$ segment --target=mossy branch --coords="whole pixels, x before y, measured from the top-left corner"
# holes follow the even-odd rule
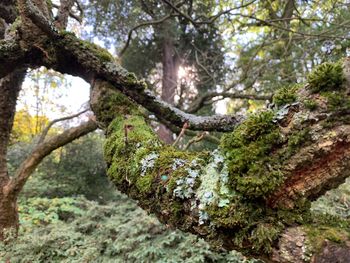
[[[332,125],[323,130],[319,128],[329,120],[325,119],[313,120],[320,112],[310,111],[301,101],[315,99],[316,95],[304,88],[294,90],[295,101],[277,108],[252,115],[233,132],[225,135],[218,150],[211,152],[187,152],[162,144],[147,124],[137,106],[123,95],[119,93],[111,93],[108,82],[96,81],[94,88],[105,92],[92,92],[104,97],[92,98],[96,103],[93,107],[98,119],[110,121],[106,130],[108,137],[105,147],[105,159],[108,165],[108,175],[118,188],[133,198],[139,200],[139,204],[146,210],[156,214],[161,221],[186,231],[194,233],[209,240],[214,247],[230,249],[238,249],[248,254],[276,256],[277,251],[276,243],[282,233],[286,233],[291,225],[305,226],[314,223],[309,209],[311,200],[323,194],[324,190],[338,185],[348,174],[350,159],[344,157],[350,155],[345,152],[349,143],[350,129],[345,124],[341,129]],[[304,230],[304,251],[321,251],[309,245],[308,231]],[[128,133],[128,145],[124,143],[124,125],[130,125],[134,128]],[[318,107],[321,112],[327,111],[327,107]],[[342,236],[342,241],[346,241],[348,237]],[[111,122],[111,114],[116,116]],[[328,225],[327,220],[321,224]]]

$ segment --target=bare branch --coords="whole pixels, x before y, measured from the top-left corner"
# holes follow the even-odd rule
[[[157,20],[150,21],[146,21],[137,25],[130,30],[129,29],[127,40],[124,46],[117,56],[122,57],[125,52],[129,46],[130,42],[131,41],[133,32],[142,27],[151,26],[149,25],[154,25],[162,23],[168,19],[175,16],[173,14],[169,14],[164,17]]]
[[[79,16],[76,14],[71,10],[69,10],[69,16],[75,20],[80,23],[82,23],[82,15],[79,15]],[[61,7],[61,6],[56,4],[52,4],[53,7],[57,9],[60,9]]]
[[[209,133],[207,132],[203,132],[199,134],[195,137],[190,140],[189,141],[185,146],[183,150],[187,150],[192,144],[197,143],[205,138],[205,136]]]
[[[53,151],[80,137],[81,137],[97,129],[97,124],[94,120],[90,120],[83,123],[76,127],[74,127],[64,131],[64,132],[51,138],[37,146],[16,171],[14,176],[5,187],[4,192],[8,195],[15,195],[19,193],[27,180],[32,173],[44,158],[50,154]]]
[[[45,139],[49,131],[53,125],[59,122],[65,121],[68,120],[75,118],[88,111],[88,109],[87,109],[72,115],[56,119],[50,122],[46,127],[41,134],[41,135],[37,143],[37,145],[41,144]]]
[[[177,145],[177,144],[183,136],[185,132],[188,127],[188,123],[186,122],[185,122],[182,128],[180,133],[177,137],[173,144],[173,146]]]

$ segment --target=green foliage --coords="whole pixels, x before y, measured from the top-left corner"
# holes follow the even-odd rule
[[[81,195],[85,195],[89,199],[94,200],[98,200],[102,202],[113,198],[113,189],[106,176],[102,150],[103,139],[101,134],[97,133],[92,133],[59,149],[46,157],[29,179],[26,184],[21,194],[21,198],[39,197],[51,197],[49,198]],[[11,146],[8,153],[10,172],[12,173],[29,154],[32,149],[33,145],[24,143],[18,143]]]
[[[67,221],[70,219],[83,215],[84,211],[87,207],[79,207],[83,198],[74,199],[70,197],[58,198],[51,199],[45,198],[37,198],[33,198],[23,199],[19,206],[20,220],[20,224],[24,231],[28,228],[33,227],[33,225],[46,225],[56,223],[60,221]]]
[[[309,89],[314,93],[325,91],[339,91],[343,89],[344,76],[343,75],[342,62],[341,60],[335,63],[326,62],[318,66],[308,75],[307,80],[309,84]]]
[[[337,188],[329,191],[312,204],[312,211],[316,214],[326,214],[343,218],[350,220],[350,210],[348,209],[350,206],[350,179],[348,178],[345,183],[341,185]],[[331,221],[333,220],[328,220]]]
[[[21,205],[21,217],[26,217],[26,224],[21,227],[19,236],[15,242],[0,245],[0,258],[16,263],[21,262],[233,262],[255,262],[246,260],[243,256],[234,251],[226,254],[211,251],[208,244],[192,235],[184,234],[179,231],[173,231],[160,224],[154,217],[147,216],[136,204],[128,199],[123,195],[117,194],[117,201],[104,205],[89,201],[81,197],[74,199],[65,198],[61,199],[33,199]],[[38,220],[38,212],[45,212],[45,208],[51,212],[47,215],[57,214],[54,221],[48,215],[47,220]],[[59,215],[68,212],[70,217]]]
[[[258,250],[263,251],[267,254],[271,253],[272,249],[271,243],[272,244],[274,240],[276,240],[281,230],[276,225],[264,224],[259,224],[252,232],[250,239],[253,244],[254,248],[254,249]]]

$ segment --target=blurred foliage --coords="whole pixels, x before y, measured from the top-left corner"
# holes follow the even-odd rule
[[[342,0],[326,1],[294,1],[292,9],[288,9],[288,1],[283,0],[261,1],[252,1],[224,0],[218,1],[209,0],[205,1],[179,1],[177,8],[197,22],[195,25],[186,18],[179,16],[155,25],[139,27],[133,34],[133,38],[127,51],[120,60],[129,70],[134,71],[141,77],[147,78],[162,58],[161,45],[164,33],[174,37],[176,52],[182,59],[181,63],[183,67],[190,66],[198,75],[195,87],[200,93],[213,90],[219,91],[229,87],[228,91],[237,92],[246,92],[259,94],[274,93],[276,89],[282,86],[303,82],[311,69],[325,61],[336,61],[345,56],[350,45],[348,33],[348,22],[350,18],[349,7]],[[113,46],[120,51],[126,41],[130,29],[147,21],[159,20],[171,11],[164,2],[151,0],[137,1],[85,0],[86,16],[86,23],[92,27],[84,34],[91,38],[97,38],[109,46]],[[204,23],[221,12],[224,14],[210,23]],[[237,110],[242,108],[242,103],[233,106]],[[193,88],[187,84],[185,92]],[[249,107],[246,103],[243,107]]]
[[[326,214],[334,216],[339,216],[346,219],[350,220],[350,178],[348,178],[345,183],[341,185],[336,189],[331,190],[325,193],[325,195],[321,197],[316,201],[312,205],[312,211],[316,214]]]
[[[147,216],[146,212],[137,207],[136,203],[116,192],[116,201],[101,206],[96,202],[87,200],[83,197],[50,199],[44,198],[32,198],[20,204],[21,227],[19,238],[15,241],[0,246],[0,258],[11,261],[11,263],[22,262],[248,262],[243,256],[236,252],[224,253],[218,253],[211,251],[209,245],[201,239],[196,238],[195,236],[172,230],[161,224],[153,217]]]
[[[84,195],[90,200],[98,200],[102,202],[113,198],[113,188],[105,175],[105,166],[102,154],[103,137],[100,133],[96,132],[83,137],[55,151],[50,155],[46,157],[27,182],[24,189],[21,194],[21,198],[38,197],[46,197],[51,198],[80,195]],[[8,161],[11,174],[29,154],[32,149],[33,145],[28,143],[18,143],[11,146],[8,153]]]
[[[45,116],[32,116],[27,110],[23,109],[18,111],[17,110],[14,120],[13,129],[11,135],[11,142],[12,144],[18,142],[24,142],[28,143],[36,136],[40,134],[45,127],[49,123],[49,119]]]
[[[161,87],[163,56],[164,45],[170,39],[174,48],[173,60],[177,59],[184,73],[181,77],[177,72],[178,82],[177,93],[179,107],[185,107],[199,92],[216,91],[216,82],[223,81],[225,74],[224,47],[223,38],[216,23],[208,23],[196,29],[186,18],[173,16],[160,23],[147,26],[142,26],[133,32],[131,41],[124,54],[119,59],[123,67],[133,72],[139,77],[151,82],[155,92],[159,92]],[[129,30],[148,21],[154,21],[161,20],[170,13],[170,9],[165,5],[153,0],[139,1],[128,1],[122,0],[116,1],[106,0],[100,1],[90,0],[84,1],[86,24],[92,26],[83,32],[83,36],[92,40],[96,37],[103,42],[106,47],[113,47],[119,52],[123,49],[128,37]],[[205,14],[212,14],[217,7],[216,1],[183,1],[181,8],[195,17],[199,17]],[[201,114],[208,113],[212,110],[211,105],[202,110]]]

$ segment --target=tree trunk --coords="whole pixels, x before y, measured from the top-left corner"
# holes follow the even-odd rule
[[[178,79],[178,57],[176,53],[173,40],[171,36],[166,36],[168,37],[164,37],[162,44],[163,51],[162,64],[163,68],[162,85],[162,92],[161,96],[162,100],[170,104],[170,105],[174,105],[175,101],[174,99],[175,97]],[[158,134],[163,141],[169,144],[173,142],[173,134],[165,125],[161,124],[158,131]],[[168,33],[162,32],[164,34]],[[165,29],[162,31],[166,31]]]
[[[9,143],[16,107],[16,102],[25,74],[25,70],[17,70],[0,80],[0,241],[4,236],[4,230],[10,228],[18,229],[18,215],[16,203],[16,197],[8,197],[4,191],[5,187],[8,183],[10,179],[8,174],[7,163],[7,148]]]
[[[15,234],[16,236],[18,229],[19,225],[19,221],[17,205],[17,198],[14,196],[10,197],[5,194],[3,190],[4,189],[1,189],[0,198],[0,241],[6,239],[7,234]]]

